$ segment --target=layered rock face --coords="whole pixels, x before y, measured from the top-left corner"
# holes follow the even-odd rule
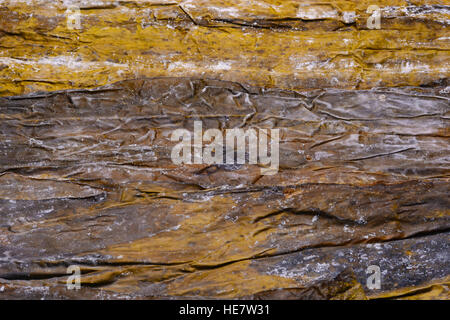
[[[289,299],[448,299],[450,278],[449,121],[449,3],[443,1],[148,1],[2,1],[0,10],[0,299],[163,299],[194,298]],[[232,128],[279,131],[279,161],[276,174],[262,175],[263,163],[249,164],[249,150],[244,164],[173,163],[173,148],[179,143],[170,137],[177,128],[194,132],[194,122],[223,133]],[[68,290],[69,266],[80,267],[80,290]],[[378,13],[379,27],[370,28]]]

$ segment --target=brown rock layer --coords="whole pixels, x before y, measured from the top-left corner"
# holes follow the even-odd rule
[[[449,230],[448,131],[449,97],[443,87],[352,90],[325,89],[312,91],[290,91],[252,87],[230,82],[184,78],[155,78],[122,82],[93,90],[74,90],[0,98],[0,182],[0,287],[4,298],[57,298],[179,298],[362,298],[369,297],[448,298],[449,254]],[[175,143],[170,141],[170,133],[177,128],[192,129],[194,119],[203,122],[203,128],[280,128],[280,170],[275,176],[262,176],[258,165],[173,165],[169,154]],[[82,290],[66,290],[66,268],[73,263],[82,267]],[[381,290],[368,290],[366,268],[377,264],[382,271]]]

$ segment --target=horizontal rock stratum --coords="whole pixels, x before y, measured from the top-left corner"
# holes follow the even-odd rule
[[[313,286],[322,287],[323,297],[351,297],[407,295],[418,287],[426,286],[438,296],[447,292],[449,247],[448,148],[448,96],[440,95],[441,88],[414,88],[347,91],[333,89],[304,94],[298,92],[260,89],[224,81],[181,78],[157,78],[126,81],[93,90],[73,90],[14,97],[0,98],[2,145],[0,161],[2,172],[0,189],[2,262],[0,269],[0,283],[8,296],[83,297],[170,297],[278,297],[271,289],[298,290],[288,293],[301,298]],[[171,147],[170,132],[177,128],[192,128],[194,118],[209,128],[255,127],[280,129],[280,170],[275,176],[263,176],[257,165],[174,165],[170,158]],[[379,265],[383,273],[382,290],[365,293],[358,283],[365,283],[368,265]],[[82,290],[76,293],[67,292],[65,268],[73,263],[82,267]]]
[[[1,0],[0,5],[0,95],[7,96],[33,92],[75,88],[93,88],[125,79],[161,76],[185,76],[228,80],[258,86],[295,89],[331,87],[345,89],[366,89],[371,87],[426,85],[448,78],[449,73],[449,48],[448,27],[450,23],[449,1],[441,0],[384,1],[376,0],[340,1],[297,0],[277,1],[261,0],[253,1],[193,0],[99,1]],[[367,20],[371,15],[366,11],[370,5],[378,5],[381,11],[380,29],[368,29]],[[69,29],[67,8],[76,4],[80,9],[80,29]]]

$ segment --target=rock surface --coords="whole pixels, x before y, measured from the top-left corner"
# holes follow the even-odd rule
[[[368,1],[302,1],[255,1],[251,7],[244,1],[68,1],[81,7],[82,30],[68,30],[66,20],[67,1],[0,1],[0,230],[0,299],[57,299],[72,298],[103,299],[228,298],[257,299],[448,299],[450,279],[449,96],[448,40],[449,6],[443,1],[377,1],[382,10],[381,30],[368,30],[366,25]],[[182,127],[192,131],[194,121],[201,121],[205,129],[243,128],[280,129],[280,167],[277,175],[261,176],[260,165],[175,165],[171,159],[171,132]],[[81,267],[81,290],[66,289],[69,265]],[[380,266],[382,288],[373,290],[366,286],[368,266]]]

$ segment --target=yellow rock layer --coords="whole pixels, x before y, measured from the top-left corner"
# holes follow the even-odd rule
[[[449,11],[444,8],[448,1],[302,1],[229,1],[154,1],[0,1],[0,96],[17,95],[31,92],[75,88],[92,88],[125,79],[160,76],[189,76],[227,80],[253,85],[297,89],[331,87],[352,89],[391,86],[425,85],[447,78],[449,74]],[[381,11],[381,29],[367,29],[367,20],[370,15],[366,9],[371,5],[378,5]],[[67,3],[80,6],[80,29],[68,29]]]

